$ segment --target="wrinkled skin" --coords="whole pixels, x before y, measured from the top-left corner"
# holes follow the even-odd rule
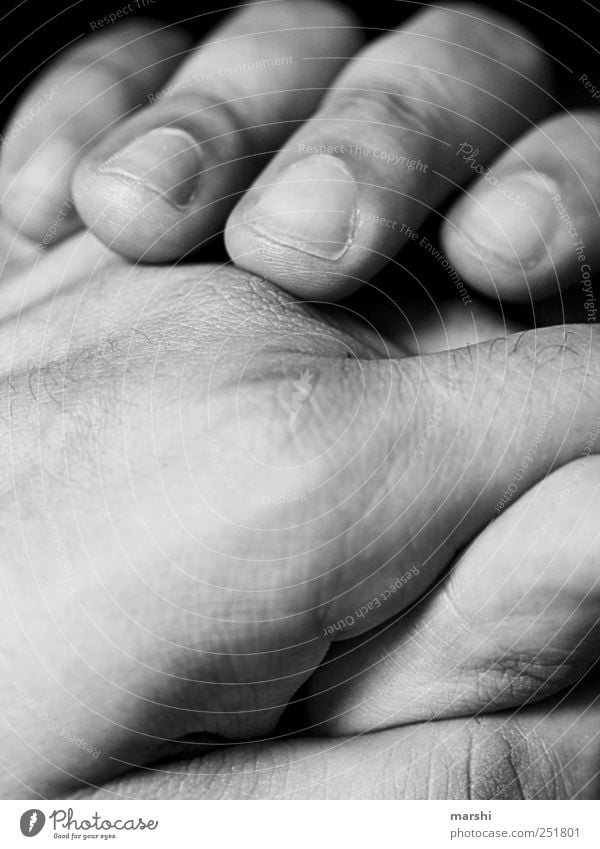
[[[156,772],[135,774],[105,791],[122,795],[455,797],[522,794],[549,798],[595,794],[596,714],[593,685],[556,704],[525,708],[517,718],[494,711],[485,721],[467,717],[540,699],[578,680],[593,664],[595,639],[593,607],[593,565],[572,552],[571,581],[532,564],[530,585],[549,575],[547,597],[561,595],[513,665],[501,668],[507,645],[540,614],[533,603],[511,618],[514,599],[498,596],[500,635],[492,634],[465,678],[473,683],[467,703],[456,705],[425,671],[437,649],[426,641],[406,659],[425,676],[406,715],[383,723],[389,730],[357,739],[276,741],[285,707],[326,655],[333,640],[343,648],[403,610],[429,587],[470,539],[485,527],[548,405],[555,415],[522,485],[528,489],[554,465],[566,468],[583,450],[596,418],[595,335],[589,327],[554,328],[424,357],[386,357],[386,344],[340,309],[303,305],[256,277],[214,265],[139,269],[117,262],[4,319],[0,335],[3,358],[2,403],[5,454],[1,515],[3,542],[2,796],[57,796],[99,785],[134,766],[181,755],[206,757]],[[382,727],[380,716],[368,710],[344,727],[316,701],[296,704],[296,722],[333,735]],[[422,629],[452,624],[445,581],[417,609]],[[416,576],[365,617],[340,630],[331,627],[379,595],[416,564]],[[436,402],[444,417],[418,463],[409,460]],[[512,505],[496,524],[507,529],[542,509],[535,498]],[[591,457],[583,461],[590,490],[575,493],[591,509],[598,463]],[[558,617],[579,617],[558,645],[550,642]],[[482,532],[476,563],[485,563],[499,542]],[[293,423],[291,414],[295,380],[309,383]],[[541,679],[525,674],[530,659],[546,652]],[[561,468],[541,484],[548,499],[561,484]],[[389,633],[369,641],[374,654],[389,653]],[[369,683],[374,699],[390,675]],[[480,608],[487,578],[470,604]],[[233,748],[230,742],[251,739],[267,741]],[[497,410],[511,411],[509,429]],[[576,734],[571,723],[583,711]]]

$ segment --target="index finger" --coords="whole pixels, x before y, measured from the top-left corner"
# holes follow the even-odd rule
[[[475,5],[427,8],[399,30],[376,41],[359,54],[338,77],[316,115],[296,133],[241,200],[228,221],[225,241],[235,263],[301,296],[340,297],[371,276],[409,239],[416,240],[421,222],[472,171],[466,156],[458,155],[462,144],[476,145],[484,161],[549,108],[547,61],[531,37],[515,23]]]

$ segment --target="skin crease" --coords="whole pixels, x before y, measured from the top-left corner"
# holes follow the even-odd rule
[[[498,470],[498,459],[522,454],[533,438],[530,428],[484,443],[470,475],[461,452],[447,460],[450,445],[473,446],[493,422],[499,397],[535,421],[549,385],[564,391],[562,373],[579,403],[578,420],[570,427],[558,408],[546,443],[522,484],[527,488],[551,467],[577,457],[595,416],[587,381],[577,386],[568,362],[583,356],[591,340],[583,327],[556,358],[557,328],[538,332],[490,362],[491,343],[481,343],[473,360],[449,353],[395,360],[382,359],[375,343],[353,337],[353,323],[298,303],[265,282],[224,267],[106,269],[2,322],[0,346],[10,367],[3,381],[2,411],[6,428],[0,515],[4,548],[2,644],[7,648],[2,676],[3,795],[67,795],[83,784],[98,785],[134,764],[209,749],[224,738],[272,737],[286,704],[328,651],[323,624],[336,621],[385,589],[406,567],[390,554],[410,547],[411,560],[424,563],[420,578],[353,632],[368,631],[410,603],[453,558],[454,551],[483,528],[513,472]],[[519,718],[494,714],[486,725],[486,752],[514,740],[529,794],[595,793],[593,734],[582,749],[573,717],[596,715],[593,688],[548,708],[527,709]],[[450,412],[424,463],[407,469],[406,450],[413,446],[440,387],[447,387],[449,360],[453,361],[460,417]],[[209,756],[209,773],[257,757],[320,762],[332,744],[301,740]],[[466,758],[474,741],[471,719],[422,728],[431,757],[416,765],[415,779],[435,766],[447,734]],[[289,432],[291,383],[305,367],[316,375],[315,387],[301,412],[302,428]],[[552,774],[538,763],[541,744],[554,747],[558,766]],[[364,754],[364,744],[344,749],[339,775]],[[414,733],[395,729],[400,761]],[[338,778],[331,793],[364,793]],[[301,770],[292,794],[312,793]],[[481,772],[501,784],[502,762]],[[462,416],[471,396],[479,398],[470,423]],[[373,739],[374,764],[388,745],[379,737]],[[451,793],[464,793],[464,775],[457,774]],[[458,483],[463,505],[447,504]],[[263,498],[305,492],[306,500]],[[523,379],[535,397],[523,407]],[[226,793],[249,792],[232,780]],[[222,778],[201,792],[221,792]],[[375,782],[369,792],[392,793]],[[493,707],[486,692],[478,708]],[[435,518],[422,534],[423,515]],[[470,519],[456,521],[472,503]],[[134,775],[132,792],[144,793]],[[256,795],[269,792],[258,780]],[[560,447],[567,431],[573,444]],[[427,483],[436,468],[437,486]]]
[[[474,4],[422,7],[398,28],[369,43],[337,76],[312,119],[303,123],[245,193],[232,212],[225,227],[228,252],[237,265],[273,281],[297,295],[338,299],[369,279],[422,230],[427,216],[460,186],[471,181],[473,171],[456,152],[465,138],[478,147],[482,161],[490,161],[551,107],[549,63],[532,36],[513,21]],[[319,157],[309,152],[320,149],[334,153]],[[352,204],[360,214],[348,217]],[[356,197],[348,197],[353,185]]]
[[[515,715],[497,712],[570,686],[591,666],[595,646],[577,599],[593,599],[594,562],[576,585],[553,580],[546,589],[563,599],[515,664],[504,659],[515,633],[512,598],[499,595],[498,619],[505,641],[483,643],[482,655],[464,674],[471,701],[453,714],[427,677],[412,701],[418,717],[440,719],[353,740],[300,739],[211,750],[226,739],[275,736],[286,705],[322,659],[328,676],[338,649],[322,633],[406,572],[399,550],[425,566],[384,611],[343,636],[359,640],[364,629],[374,658],[390,651],[387,634],[371,631],[423,593],[473,537],[475,565],[501,550],[524,517],[509,507],[500,539],[484,530],[554,391],[571,399],[575,420],[558,410],[544,446],[521,483],[524,491],[557,465],[526,517],[530,523],[559,495],[594,426],[597,376],[592,328],[555,329],[400,364],[384,359],[484,341],[511,331],[478,304],[467,328],[451,305],[440,304],[437,325],[416,313],[395,326],[388,312],[384,340],[353,321],[346,309],[304,307],[258,278],[218,267],[132,269],[84,233],[31,264],[25,251],[11,279],[0,336],[4,367],[1,401],[6,427],[0,518],[5,550],[3,643],[8,660],[2,684],[4,794],[55,796],[107,781],[105,796],[306,797],[557,798],[597,796],[596,690],[593,683]],[[423,462],[405,472],[406,460],[451,381],[460,401],[444,411],[443,427]],[[387,693],[376,673],[370,680],[372,706],[353,718],[352,734],[381,727]],[[577,626],[565,639],[570,663],[557,685],[555,648],[547,638],[570,603]],[[322,715],[317,698],[300,724],[345,734],[348,699],[361,701],[348,684],[340,715]],[[576,514],[594,505],[597,466],[588,458],[570,505]],[[314,374],[298,430],[290,431],[290,394],[304,370]],[[425,603],[421,628],[445,632],[454,622],[442,584],[438,609]],[[136,764],[198,752],[205,758],[132,773],[114,784],[108,779]],[[547,580],[546,564],[532,563],[524,573]],[[489,693],[498,673],[504,682],[502,702]],[[454,575],[469,574],[469,559],[456,564]],[[583,551],[565,569],[578,575]],[[534,678],[528,668],[531,656],[541,662]],[[481,595],[475,590],[471,610],[481,609]],[[432,488],[431,472],[444,483]]]

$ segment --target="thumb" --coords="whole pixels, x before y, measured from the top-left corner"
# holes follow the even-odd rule
[[[526,332],[461,349],[395,361],[374,360],[361,363],[362,404],[369,412],[354,430],[350,456],[336,458],[340,471],[331,484],[343,495],[344,513],[362,518],[347,530],[351,538],[352,562],[339,563],[337,584],[333,582],[323,631],[336,640],[369,630],[414,601],[451,561],[456,553],[501,511],[506,492],[512,502],[553,469],[581,456],[598,452],[600,421],[597,405],[598,362],[598,337],[592,326],[574,325]]]

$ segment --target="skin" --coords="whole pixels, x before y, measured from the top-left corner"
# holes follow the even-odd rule
[[[192,50],[185,32],[138,22],[114,26],[66,52],[40,79],[16,111],[0,169],[3,210],[15,233],[46,244],[70,234],[84,221],[99,239],[124,256],[145,261],[175,260],[197,251],[224,226],[229,254],[238,265],[301,296],[340,298],[384,266],[460,187],[461,192],[442,218],[441,239],[445,254],[463,280],[486,296],[520,304],[558,296],[569,287],[587,283],[582,277],[597,261],[598,111],[569,105],[588,89],[580,79],[575,95],[558,100],[554,91],[555,60],[516,22],[473,4],[427,5],[401,26],[361,49],[362,35],[348,9],[326,2],[282,3],[246,4]],[[360,210],[345,224],[344,208]],[[32,126],[29,134],[18,131],[23,120]],[[40,111],[39,101],[59,91]],[[65,207],[71,183],[75,201]],[[581,239],[585,263],[575,246]]]
[[[3,551],[2,796],[64,796],[160,758],[204,754],[213,746],[254,737],[271,741],[208,757],[209,774],[250,758],[323,759],[333,743],[321,740],[272,741],[286,706],[327,655],[321,675],[336,674],[329,647],[370,633],[427,591],[470,539],[494,552],[517,532],[522,502],[508,507],[501,520],[506,533],[484,531],[548,407],[554,413],[520,485],[532,490],[538,523],[588,443],[597,418],[596,336],[589,327],[553,328],[427,356],[389,359],[346,315],[297,302],[270,284],[231,268],[194,265],[176,268],[108,268],[4,321],[0,335],[5,365],[2,399],[6,454],[2,504]],[[594,688],[520,712],[517,717],[495,712],[566,688],[593,667],[595,560],[567,547],[568,569],[551,569],[543,559],[528,562],[522,584],[563,600],[514,610],[513,591],[495,593],[498,628],[463,671],[468,703],[450,706],[436,718],[493,711],[484,728],[493,751],[508,737],[527,749],[519,768],[531,788],[505,786],[496,793],[584,796],[596,793],[596,738],[580,731],[597,720]],[[369,794],[464,794],[464,771],[442,790],[442,774],[427,792],[423,782],[448,734],[468,760],[474,719],[427,721],[446,696],[428,683],[414,692],[407,717],[391,718],[389,743],[398,742],[399,770],[415,730],[403,729],[404,720],[422,718],[428,757],[412,766],[405,785],[374,783]],[[490,558],[481,549],[455,566],[468,590],[463,615],[477,628],[490,580],[471,580],[469,573]],[[443,424],[416,465],[409,458],[451,374],[456,386],[456,399],[443,404]],[[416,577],[343,632],[329,628],[384,592],[415,563],[420,565]],[[586,486],[572,494],[571,510],[595,509],[597,462],[592,456],[582,461]],[[423,604],[422,627],[448,633],[457,617],[442,595],[438,605]],[[315,384],[292,428],[290,406],[294,382],[308,368]],[[164,793],[221,793],[221,779],[198,788],[172,783],[161,769]],[[336,717],[324,717],[318,703],[300,726],[336,734]],[[367,743],[339,751],[340,777]],[[292,794],[330,792],[313,788],[303,767]],[[358,709],[351,722],[365,732],[381,723]],[[555,769],[538,771],[541,744],[554,753]],[[338,776],[330,793],[366,794]],[[576,624],[555,642],[556,620],[565,617]],[[373,740],[374,764],[388,748],[378,735]],[[427,668],[429,643],[409,661]],[[144,779],[133,775],[131,793],[143,794]],[[499,408],[510,412],[511,430],[498,421]],[[249,792],[230,778],[227,793]],[[374,680],[370,698],[384,698]],[[192,783],[199,765],[184,768]],[[271,794],[287,793],[287,778]],[[255,795],[269,794],[260,781]]]
[[[557,100],[554,89],[554,59],[516,22],[474,4],[428,5],[397,29],[361,48],[363,37],[350,11],[329,2],[282,3],[246,4],[192,50],[185,32],[138,22],[117,25],[68,51],[40,79],[16,111],[0,169],[4,213],[18,238],[57,241],[85,222],[100,240],[128,258],[150,262],[179,259],[197,251],[224,226],[229,254],[239,266],[279,284],[296,295],[339,298],[373,275],[398,253],[453,194],[462,190],[440,221],[443,252],[464,281],[487,297],[524,304],[558,296],[570,286],[582,285],[582,274],[597,261],[598,111],[569,105],[585,90],[581,80],[573,97]],[[359,209],[349,236],[340,212],[346,204]],[[151,131],[164,141],[151,157],[143,141]],[[40,99],[56,89],[60,93],[32,118]],[[71,183],[75,201],[57,226]],[[31,133],[11,132],[24,120],[30,122]],[[583,240],[585,264],[574,244]],[[305,234],[315,224],[316,243]],[[340,197],[330,209],[336,186]]]
[[[584,483],[569,495],[573,516],[595,515],[597,464],[586,449],[596,424],[597,340],[592,327],[553,328],[418,358],[403,355],[443,348],[434,326],[399,322],[383,336],[356,321],[348,307],[302,304],[256,276],[226,268],[198,265],[170,269],[132,266],[105,251],[94,235],[83,233],[56,245],[33,263],[21,241],[4,258],[13,267],[0,337],[5,366],[3,397],[7,447],[2,524],[5,529],[3,734],[4,795],[57,796],[103,783],[105,795],[398,797],[593,797],[597,792],[593,522],[554,563],[561,527],[535,557],[518,557],[511,545],[545,517],[573,476]],[[428,673],[434,659],[448,669],[435,634],[465,639],[464,620],[477,631],[478,656],[465,655],[461,673],[462,702],[449,696],[449,679]],[[549,407],[553,415],[519,485],[532,494],[508,507],[499,522],[487,526]],[[456,345],[503,333],[478,306],[470,332],[457,329]],[[488,592],[497,569],[478,579],[493,557],[514,562],[516,581]],[[314,381],[291,427],[293,386],[308,369]],[[386,602],[341,632],[330,628],[384,593]],[[414,449],[441,403],[442,425],[413,465]],[[133,765],[184,755],[192,760],[135,772],[111,782]],[[370,310],[390,317],[387,294],[374,289]],[[388,588],[416,562],[419,571],[395,593]],[[215,745],[258,737],[267,741],[211,752]],[[291,741],[278,741],[283,722],[305,733]],[[364,672],[358,680],[343,671],[349,655]],[[453,323],[443,302],[437,315],[446,330]],[[437,578],[454,562],[453,579],[434,587]],[[367,736],[337,743],[327,738],[357,732]],[[425,602],[386,625],[425,592]],[[393,676],[383,662],[391,653],[399,661]],[[411,664],[412,693],[402,673]],[[455,553],[472,543],[458,563]],[[589,671],[590,681],[571,690]]]

